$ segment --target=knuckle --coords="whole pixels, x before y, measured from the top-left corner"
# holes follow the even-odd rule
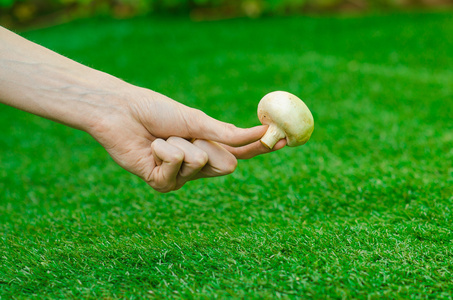
[[[174,152],[168,155],[168,162],[175,164],[177,164],[183,161],[184,159],[184,153],[181,151],[174,151]]]
[[[180,185],[176,185],[173,189],[172,191],[176,191],[182,188],[184,184],[178,184]]]
[[[237,128],[235,125],[229,123],[225,123],[224,126],[224,135],[227,140],[233,140],[235,137],[235,132]]]
[[[178,139],[178,138],[174,136],[170,136],[172,137],[169,137],[166,141],[171,143],[177,141]]]
[[[188,134],[193,137],[194,133],[201,132],[203,129],[203,122],[200,120],[204,120],[208,117],[207,114],[202,111],[198,109],[190,108],[190,113],[186,115],[186,126],[188,130]]]
[[[177,184],[176,181],[171,181],[165,180],[162,178],[156,178],[151,176],[147,181],[146,179],[146,183],[155,190],[161,193],[167,193],[172,191],[176,189]]]
[[[206,144],[206,141],[201,139],[196,139],[192,144],[198,147],[202,146]]]
[[[222,168],[222,173],[226,175],[229,174],[233,173],[236,170],[238,162],[237,161],[235,158],[233,158],[225,162],[224,166]]]
[[[203,120],[205,118],[209,116],[203,111],[199,109],[193,108],[193,113],[192,115],[198,120]]]
[[[154,184],[154,180],[153,176],[154,177],[152,172],[146,172],[148,173],[144,173],[144,176],[140,176],[147,184],[154,188],[153,186]]]
[[[161,193],[167,193],[177,189],[175,184],[156,184],[155,182],[151,182],[149,183],[148,183],[153,189]]]
[[[160,188],[156,189],[155,187],[156,192],[157,190],[158,192],[163,194],[170,193],[172,190],[168,188]]]
[[[154,150],[155,150],[157,146],[162,140],[163,139],[158,138],[156,139],[153,141],[152,141],[151,145],[151,149]]]
[[[202,167],[202,166],[206,165],[209,159],[208,154],[204,152],[200,152],[200,153],[195,154],[191,162],[194,166],[198,167]]]

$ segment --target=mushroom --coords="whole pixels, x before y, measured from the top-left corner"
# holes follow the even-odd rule
[[[314,122],[312,114],[304,102],[294,95],[290,93],[282,91],[275,91],[264,96],[259,103],[258,108],[258,118],[263,125],[270,125],[267,131],[261,139],[261,143],[271,150],[280,139],[286,138],[288,146],[292,147],[305,144],[309,139],[314,129]]]

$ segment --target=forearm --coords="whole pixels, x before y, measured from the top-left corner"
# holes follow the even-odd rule
[[[112,76],[85,66],[29,41],[1,27],[0,28],[0,102],[37,115],[80,129],[88,131],[101,118],[101,114],[107,114],[111,111],[119,109],[122,105],[117,105],[122,96],[128,95],[132,86]]]

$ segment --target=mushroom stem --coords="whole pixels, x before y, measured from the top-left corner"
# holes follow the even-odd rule
[[[272,149],[274,146],[280,139],[285,138],[285,133],[274,124],[270,124],[268,129],[264,136],[260,140],[263,145],[270,149]]]

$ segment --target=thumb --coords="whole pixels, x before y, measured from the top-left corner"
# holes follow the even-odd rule
[[[265,133],[268,127],[267,125],[256,126],[251,128],[239,128],[232,124],[219,121],[211,117],[200,111],[200,114],[194,124],[190,124],[192,137],[195,138],[213,141],[236,147],[247,145],[260,139]]]

